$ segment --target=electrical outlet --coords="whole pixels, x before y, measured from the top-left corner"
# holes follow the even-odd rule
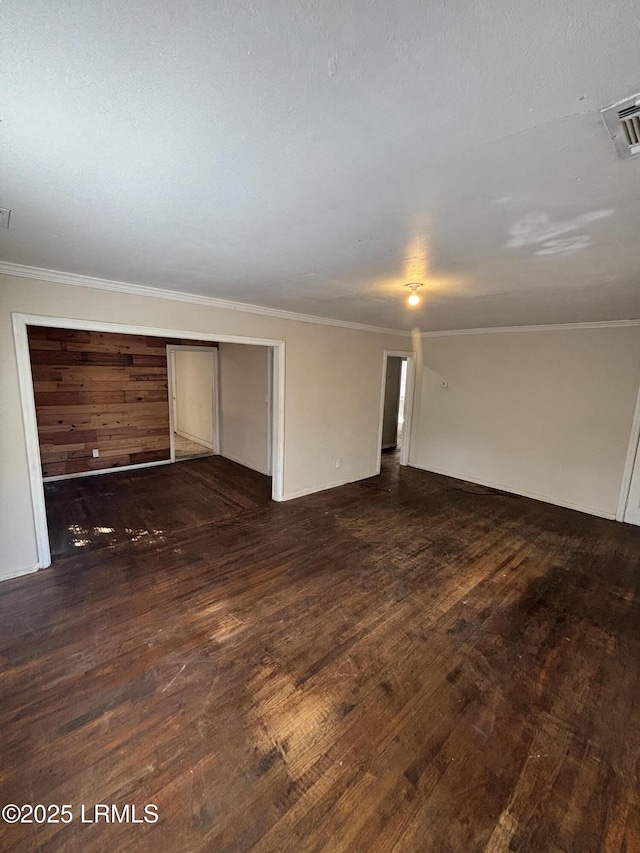
[[[93,448],[92,453],[93,458],[98,458],[100,454],[100,453],[99,449],[94,449]]]
[[[337,469],[341,467],[341,459],[339,458],[335,460],[335,468]]]

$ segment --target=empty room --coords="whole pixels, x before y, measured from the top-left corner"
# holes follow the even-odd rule
[[[5,0],[0,7],[0,401],[0,849],[10,851],[221,853],[633,853],[640,850],[640,72],[636,56],[638,8],[625,0],[544,2],[274,2]]]

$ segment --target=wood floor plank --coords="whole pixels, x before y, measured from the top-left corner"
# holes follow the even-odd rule
[[[640,530],[404,467],[388,455],[377,478],[283,504],[270,502],[270,479],[215,456],[163,467],[46,484],[46,497],[54,565],[47,571],[0,584],[1,749],[0,791],[3,802],[72,803],[77,817],[71,825],[0,825],[0,847],[9,851],[310,851],[396,851],[562,853],[640,850]],[[80,824],[82,803],[158,804],[158,824]]]

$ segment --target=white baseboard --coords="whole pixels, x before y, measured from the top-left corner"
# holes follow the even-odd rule
[[[213,442],[210,442],[202,438],[193,435],[185,431],[174,428],[175,434],[186,439],[194,442],[204,446],[213,451]]]
[[[458,473],[433,467],[423,467],[410,461],[409,466],[421,470],[442,475],[466,482],[533,499],[550,504],[615,521],[615,512],[606,512],[598,509],[569,502],[525,490],[518,490],[506,485],[471,477]]]
[[[283,501],[291,500],[328,490],[353,483],[359,482],[379,475],[379,471],[374,471],[357,476],[350,477],[344,480],[308,489],[303,490],[293,493],[286,493],[282,498]]]
[[[27,567],[12,569],[0,569],[0,582],[30,574],[36,572],[41,568],[39,563],[35,565]]]
[[[163,460],[145,463],[141,463],[125,466],[120,466],[104,469],[61,475],[47,477],[43,477],[43,483],[98,475],[126,471],[157,466],[171,464],[171,459]]]

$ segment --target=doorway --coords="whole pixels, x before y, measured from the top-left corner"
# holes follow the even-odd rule
[[[396,454],[399,465],[408,465],[409,459],[415,371],[415,354],[406,352],[384,351],[383,363],[378,450],[379,457],[378,471],[380,471],[382,454]]]
[[[398,451],[401,446],[404,421],[404,403],[406,396],[406,381],[407,365],[406,358],[395,356],[387,359],[383,416],[382,443],[381,451]]]
[[[169,376],[170,432],[170,454],[173,462],[219,454],[218,353],[218,348],[181,345],[167,345],[167,359]]]
[[[189,329],[162,328],[70,318],[14,313],[12,317],[29,473],[38,560],[33,570],[45,568],[51,564],[51,557],[35,400],[27,329],[31,326],[44,326],[59,329],[77,330],[80,325],[82,330],[142,336],[147,339],[156,337],[193,340],[207,342],[214,341],[266,347],[271,350],[272,399],[269,410],[272,421],[269,430],[270,441],[271,495],[274,501],[284,500],[284,434],[285,340],[264,339],[222,334],[214,330],[207,332],[195,332]],[[119,467],[120,472],[143,466],[137,464]],[[170,463],[170,459],[149,464],[161,465]]]

